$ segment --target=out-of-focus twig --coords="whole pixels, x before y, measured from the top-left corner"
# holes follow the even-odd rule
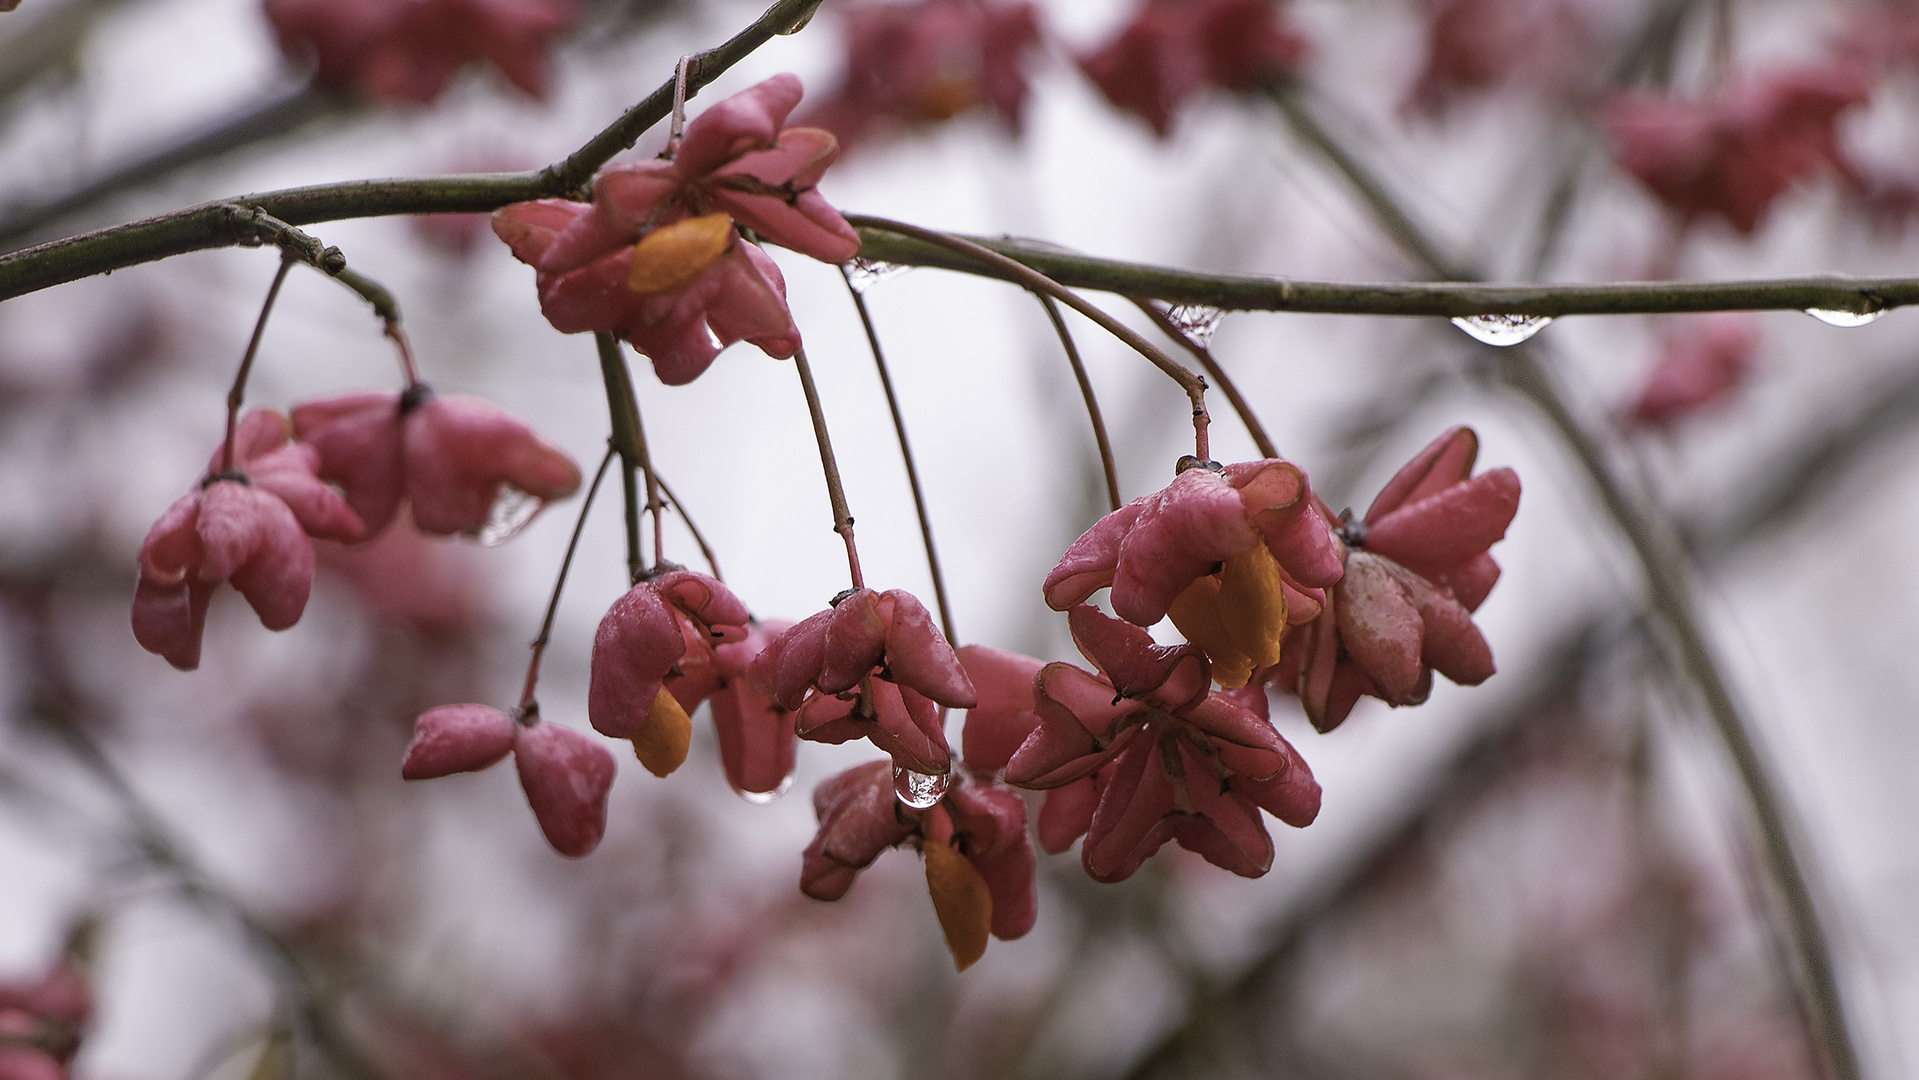
[[[1353,450],[1343,466],[1319,465],[1320,474],[1336,474],[1328,490],[1337,490],[1370,465],[1386,441],[1384,436],[1397,429],[1447,377],[1441,371],[1429,370],[1401,380],[1401,386],[1368,402],[1360,414],[1348,420],[1336,441]],[[1574,143],[1553,173],[1532,231],[1532,249],[1526,264],[1526,280],[1538,281],[1545,277],[1573,220],[1584,175],[1599,146],[1596,135],[1581,117],[1570,117]],[[1701,6],[1705,0],[1655,0],[1643,13],[1637,26],[1627,37],[1603,76],[1598,93],[1610,92],[1639,77],[1660,51],[1669,52],[1687,17]]]
[[[94,779],[115,804],[123,821],[125,841],[147,864],[171,877],[183,895],[206,911],[230,922],[241,934],[274,981],[304,1035],[320,1053],[352,1080],[386,1080],[386,1074],[345,1034],[298,951],[285,938],[253,916],[242,903],[222,888],[173,838],[167,826],[92,735],[87,702],[68,676],[69,664],[57,642],[46,611],[43,590],[32,583],[8,582],[0,592],[28,630],[34,680],[31,698],[24,711]]]
[[[9,207],[0,219],[0,245],[15,243],[115,196],[164,178],[187,167],[209,163],[242,149],[305,132],[313,122],[346,116],[353,107],[346,98],[304,88],[285,93],[189,135],[177,143],[124,163],[66,193],[41,203]]]
[[[1388,235],[1427,271],[1446,281],[1471,281],[1477,277],[1471,269],[1446,254],[1427,229],[1417,223],[1373,171],[1356,157],[1317,117],[1300,84],[1290,76],[1274,80],[1266,89],[1297,139],[1325,158],[1372,212]]]
[[[230,226],[228,207],[250,206],[294,226],[351,217],[436,213],[489,212],[511,203],[547,197],[578,197],[590,176],[615,155],[628,147],[670,111],[674,81],[670,79],[562,162],[534,172],[443,176],[426,178],[353,181],[251,194],[201,205],[0,255],[0,299],[187,252],[227,246],[240,242]],[[692,57],[687,82],[690,95],[778,34],[796,32],[809,18],[821,0],[779,0],[727,42]]]
[[[0,44],[0,101],[10,98],[49,72],[73,67],[82,46],[100,18],[130,0],[68,0],[36,18],[31,14],[17,14],[9,19],[9,29],[15,31]]]
[[[1620,604],[1610,611],[1592,613],[1557,633],[1530,691],[1477,722],[1472,735],[1435,767],[1393,813],[1261,930],[1261,945],[1238,970],[1219,980],[1196,975],[1186,1019],[1146,1051],[1127,1075],[1137,1079],[1154,1075],[1179,1056],[1180,1048],[1200,1039],[1195,1030],[1234,1002],[1244,1001],[1267,985],[1286,964],[1313,925],[1362,887],[1371,869],[1420,828],[1446,794],[1470,786],[1484,771],[1477,765],[1531,721],[1550,714],[1551,702],[1564,699],[1608,639],[1632,621],[1629,606]],[[1821,508],[1818,501],[1848,474],[1864,466],[1887,441],[1911,434],[1919,427],[1919,361],[1866,396],[1866,406],[1831,419],[1775,461],[1759,463],[1752,471],[1763,482],[1729,486],[1752,494],[1721,515],[1696,514],[1679,524],[1700,558],[1708,563],[1727,561]]]
[[[1859,1080],[1861,1075],[1825,930],[1818,913],[1797,830],[1784,794],[1735,701],[1695,610],[1689,561],[1670,522],[1619,477],[1597,439],[1578,420],[1534,351],[1519,344],[1499,351],[1502,381],[1536,408],[1586,474],[1605,512],[1631,547],[1646,579],[1645,606],[1665,629],[1674,665],[1697,690],[1731,761],[1756,827],[1768,876],[1777,891],[1792,949],[1792,974],[1809,1028],[1836,1080]],[[1327,156],[1369,205],[1386,204],[1395,212],[1380,212],[1381,223],[1429,273],[1460,277],[1462,265],[1437,255],[1439,247],[1394,200],[1385,186],[1352,154],[1342,149]],[[1321,151],[1338,141],[1322,130],[1301,140]],[[1314,125],[1311,110],[1299,109],[1287,114],[1296,129]],[[1289,82],[1274,95],[1284,109],[1298,98]]]
[[[47,201],[10,207],[0,217],[0,245],[16,242],[54,226],[118,194],[165,179],[185,169],[208,164],[239,151],[309,132],[317,123],[373,115],[349,94],[329,92],[304,85],[276,93],[262,103],[250,102],[163,147],[151,149]],[[0,44],[0,101],[9,98],[49,70],[73,66],[77,53],[101,17],[130,0],[73,0],[56,6],[51,13]],[[595,0],[589,6],[597,17],[576,28],[576,34],[588,47],[602,46],[627,34],[670,4],[628,0]]]
[[[1586,661],[1620,613],[1591,615],[1558,633],[1531,689],[1510,705],[1478,723],[1473,734],[1407,792],[1393,812],[1300,894],[1261,934],[1264,945],[1236,972],[1215,981],[1196,971],[1189,976],[1185,1019],[1154,1042],[1124,1074],[1127,1080],[1140,1080],[1159,1075],[1191,1048],[1205,1043],[1210,1030],[1270,983],[1289,962],[1313,925],[1361,886],[1371,868],[1421,830],[1428,812],[1449,793],[1475,783],[1485,772],[1485,764],[1527,722],[1551,715],[1551,707],[1575,688]]]

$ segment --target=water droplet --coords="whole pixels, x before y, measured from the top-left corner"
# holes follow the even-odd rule
[[[502,483],[489,509],[485,523],[468,534],[482,546],[495,546],[505,542],[521,532],[543,506],[545,501],[508,484]]]
[[[1553,317],[1506,314],[1495,314],[1452,318],[1451,322],[1469,335],[1485,344],[1501,347],[1516,345],[1527,340],[1553,321]]]
[[[815,5],[807,10],[795,21],[784,29],[778,31],[779,35],[788,36],[796,34],[803,30],[810,23],[819,6]]]
[[[853,288],[862,293],[874,285],[907,272],[914,268],[908,266],[863,258],[855,258],[845,265],[848,278]]]
[[[919,809],[929,808],[939,801],[948,788],[950,774],[931,775],[920,773],[894,765],[894,786],[897,798],[907,806]]]
[[[777,800],[789,791],[793,785],[795,777],[794,771],[789,771],[776,788],[766,792],[757,792],[747,791],[735,788],[736,794],[742,799],[750,804],[757,805],[767,805]]]
[[[1886,309],[1876,307],[1867,311],[1853,311],[1834,309],[1807,309],[1804,313],[1828,324],[1841,327],[1852,327],[1861,326],[1874,322],[1886,314]]]
[[[1202,348],[1208,346],[1226,313],[1220,309],[1206,305],[1183,304],[1173,306],[1166,312],[1169,321]]]

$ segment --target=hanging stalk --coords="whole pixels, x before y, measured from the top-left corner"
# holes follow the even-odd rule
[[[666,501],[679,513],[714,578],[720,581],[724,580],[712,548],[687,509],[665,480],[655,472],[652,475]]]
[[[949,642],[957,642],[950,604],[925,498],[900,407],[877,334],[862,293],[854,286],[845,266],[841,265],[840,270],[861,320],[887,401],[908,478],[944,633]]]
[[[988,248],[951,235],[905,223],[867,215],[846,215],[846,220],[857,227],[879,229],[916,239],[965,255],[1033,291],[1044,293],[1077,310],[1140,354],[1178,384],[1191,401],[1195,457],[1203,462],[1211,458],[1207,431],[1210,419],[1203,400],[1207,382],[1126,326],[1044,274]]]
[[[1034,293],[1053,325],[1077,382],[1093,431],[1107,492],[1110,509],[1117,510],[1123,505],[1116,473],[1116,467],[1110,440],[1095,393],[1075,343],[1054,300],[1043,292]]]
[[[1194,339],[1172,321],[1168,312],[1148,300],[1132,297],[1132,301],[1165,333],[1193,355],[1207,375],[1222,391],[1262,456],[1269,459],[1281,456],[1247,401],[1207,347]]]
[[[596,332],[595,339],[607,401],[611,431],[610,443],[621,458],[627,564],[630,584],[638,583],[644,575],[639,523],[640,501],[637,478],[641,457],[637,439],[637,414],[628,371],[617,340],[610,332]]]
[[[266,325],[286,277],[295,260],[291,255],[283,255],[262,306],[226,400],[226,426],[219,473],[225,474],[234,469],[234,445],[239,411],[244,399],[244,392]]]
[[[844,540],[852,588],[857,589],[865,588],[854,536],[853,521],[847,502],[819,396],[805,352],[802,347],[796,351],[793,360],[800,380],[820,455],[834,521],[834,530]]]
[[[615,449],[610,445],[596,471],[587,492],[561,564],[538,635],[530,645],[531,655],[519,707],[523,713],[533,706],[540,667],[544,652],[550,641],[550,636],[561,595],[589,513],[605,475],[616,453]]]

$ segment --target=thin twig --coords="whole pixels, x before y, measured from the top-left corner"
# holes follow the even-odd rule
[[[406,385],[409,390],[422,386],[410,341],[396,316],[385,321],[383,334],[394,343]]]
[[[228,203],[216,207],[232,231],[232,243],[240,245],[259,245],[270,244],[279,248],[285,256],[299,260],[331,276],[337,276],[347,268],[347,261],[339,248],[330,246],[256,204]]]
[[[239,245],[258,234],[246,217],[251,211],[293,226],[350,218],[404,214],[488,212],[510,203],[564,194],[543,188],[540,173],[452,175],[417,179],[364,180],[271,191],[212,201],[150,218],[43,243],[0,256],[0,300],[70,281],[188,252]]]
[[[644,432],[643,423],[629,369],[623,366],[627,403],[631,416],[634,444],[638,457],[638,465],[645,480],[646,490],[645,508],[651,514],[653,522],[653,573],[659,573],[664,562],[662,506],[657,475],[650,457],[650,451]]]
[[[655,473],[654,478],[668,503],[678,512],[700,551],[714,578],[723,582],[723,577],[714,552],[689,512],[679,498],[668,485],[664,478]]]
[[[796,350],[793,359],[803,390],[820,455],[834,521],[834,531],[842,537],[846,550],[852,587],[856,589],[865,588],[855,543],[853,518],[849,510],[818,393],[804,349]]]
[[[1137,298],[1130,298],[1160,329],[1189,352],[1199,363],[1208,376],[1223,393],[1263,457],[1270,459],[1281,456],[1247,401],[1207,347],[1194,339],[1172,321],[1167,311],[1152,302]]]
[[[1092,427],[1106,487],[1110,508],[1117,511],[1123,505],[1116,473],[1116,465],[1108,432],[1091,382],[1075,343],[1055,301],[1046,293],[1034,292],[1035,296],[1051,320],[1078,385]]]
[[[914,503],[944,634],[949,642],[958,643],[950,603],[936,547],[926,501],[896,393],[870,313],[860,290],[854,286],[846,265],[839,268],[860,318],[871,350],[890,411]]]
[[[644,575],[639,518],[640,505],[637,481],[641,452],[637,443],[637,415],[627,366],[618,341],[610,332],[596,332],[595,339],[610,419],[610,442],[621,458],[624,520],[629,584],[638,583]]]
[[[226,205],[223,210],[236,235],[235,244],[246,246],[272,245],[280,250],[284,259],[301,262],[320,271],[350,290],[371,306],[375,315],[385,323],[390,337],[401,320],[399,306],[389,290],[377,282],[349,268],[345,256],[337,246],[329,246],[319,239],[255,206]]]
[[[350,269],[344,267],[332,275],[335,279],[353,291],[372,306],[375,315],[390,325],[397,325],[401,320],[399,308],[391,293],[382,286]]]
[[[674,80],[674,94],[671,108],[669,132],[667,144],[667,155],[670,157],[676,154],[686,124],[685,111],[688,71],[692,58],[688,56],[682,56],[676,64]]]
[[[519,705],[524,712],[535,701],[535,691],[543,654],[550,641],[550,636],[562,592],[588,516],[598,491],[608,469],[617,452],[609,440],[608,449],[596,471],[586,494],[574,529],[569,540],[538,635],[530,644],[531,656]]]
[[[1008,258],[1062,286],[1232,310],[1443,318],[1501,314],[1549,316],[1651,314],[1746,310],[1873,312],[1919,304],[1919,277],[1865,278],[1825,275],[1759,280],[1517,284],[1499,285],[1465,281],[1375,283],[1316,281],[1244,274],[1211,273],[1092,257],[1019,241],[938,234]],[[292,225],[391,214],[487,212],[509,203],[556,196],[533,180],[538,174],[497,174],[354,182],[255,194],[204,205],[0,255],[0,301],[51,286],[188,252],[243,244],[258,236],[256,222],[241,219],[251,211]],[[900,265],[939,268],[1027,284],[1029,279],[941,243],[922,241],[878,225],[861,228],[863,257]]]
[[[266,325],[287,275],[295,260],[292,255],[283,255],[272,281],[226,399],[226,425],[219,472],[224,475],[234,469],[234,445],[239,411],[244,399],[244,392]]]
[[[232,214],[252,236],[241,243],[271,244],[279,248],[286,262],[299,261],[319,270],[354,293],[368,304],[383,323],[383,333],[395,342],[409,386],[419,382],[410,344],[401,328],[401,315],[398,303],[389,290],[376,281],[350,268],[344,255],[337,246],[329,246],[309,234],[254,207],[230,207]]]
[[[1325,157],[1363,200],[1392,238],[1430,272],[1446,280],[1467,280],[1475,276],[1443,254],[1439,244],[1417,223],[1378,179],[1318,119],[1303,98],[1300,85],[1291,77],[1279,77],[1268,84],[1266,90],[1297,137]]]
[[[561,195],[580,189],[605,163],[624,150],[630,149],[643,133],[671,113],[678,77],[670,79],[565,160],[548,167],[539,174],[544,186]],[[682,62],[685,70],[684,97],[696,96],[699,90],[776,35],[789,33],[809,19],[822,0],[778,0],[761,17],[719,47],[689,56]]]
[[[212,124],[176,143],[121,165],[57,197],[38,204],[9,207],[0,221],[0,244],[11,243],[41,231],[55,223],[78,214],[118,194],[161,180],[184,168],[212,162],[228,154],[271,140],[280,140],[305,130],[312,121],[345,115],[353,108],[349,98],[302,87],[261,104],[249,104],[236,115]]]
[[[1128,327],[1046,275],[986,247],[952,235],[893,220],[865,215],[846,215],[854,226],[888,231],[953,251],[990,266],[1029,290],[1045,293],[1081,313],[1150,361],[1179,385],[1191,402],[1195,446],[1194,457],[1204,462],[1210,458],[1207,430],[1210,420],[1204,402],[1205,380],[1176,361]]]
[[[240,901],[229,894],[175,841],[161,819],[80,722],[81,698],[64,675],[65,661],[56,648],[43,613],[28,608],[35,621],[33,642],[41,678],[32,711],[69,755],[98,781],[117,806],[128,830],[127,842],[143,861],[171,875],[184,895],[206,910],[231,921],[266,964],[306,1037],[344,1074],[357,1080],[384,1080],[386,1072],[360,1051],[337,1025],[296,950],[285,939],[255,918]]]

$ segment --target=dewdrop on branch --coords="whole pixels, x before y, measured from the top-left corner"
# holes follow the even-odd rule
[[[1525,342],[1555,320],[1550,316],[1507,314],[1491,314],[1457,317],[1449,320],[1457,327],[1476,340],[1495,347],[1509,347]]]

